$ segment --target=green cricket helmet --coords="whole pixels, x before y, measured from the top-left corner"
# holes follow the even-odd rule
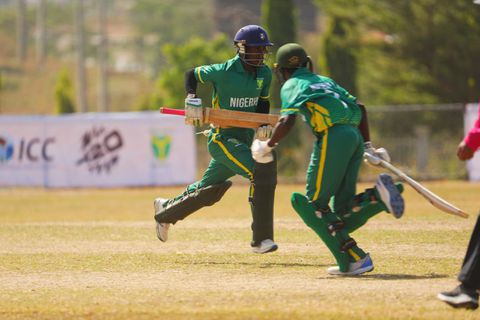
[[[296,69],[305,66],[309,59],[304,49],[299,44],[295,43],[287,43],[279,48],[276,55],[276,62],[278,67],[282,68],[291,69]]]
[[[274,65],[274,71],[280,83],[283,84],[286,80],[283,73],[283,70],[292,70],[301,68],[306,67],[313,72],[313,65],[311,59],[307,54],[303,47],[296,43],[287,43],[279,48],[276,55],[276,62]]]

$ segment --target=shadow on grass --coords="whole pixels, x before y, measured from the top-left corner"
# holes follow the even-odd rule
[[[328,264],[306,263],[299,263],[277,262],[262,262],[262,263],[251,261],[253,262],[242,262],[234,261],[230,262],[208,261],[197,261],[193,262],[189,261],[182,262],[176,261],[175,264],[201,265],[207,266],[211,265],[240,266],[257,266],[260,268],[288,267],[312,267],[317,268],[331,266]]]
[[[340,279],[345,278],[353,278],[367,280],[408,280],[431,279],[446,278],[450,277],[449,275],[432,273],[432,274],[419,275],[405,274],[369,274],[357,276],[344,276],[336,277],[334,276],[322,277],[322,279],[329,279],[336,278]]]

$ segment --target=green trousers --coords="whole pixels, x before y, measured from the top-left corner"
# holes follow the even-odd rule
[[[307,172],[306,198],[312,205],[311,209],[301,198],[298,194],[292,197],[292,204],[307,225],[314,230],[325,243],[336,259],[341,271],[347,271],[349,264],[363,258],[366,254],[348,234],[362,225],[371,217],[385,209],[384,205],[375,201],[371,204],[370,197],[375,192],[363,193],[356,196],[356,185],[360,166],[363,160],[364,149],[362,136],[357,127],[350,125],[335,125],[319,136],[313,147],[309,166]],[[355,204],[355,213],[351,212]]]
[[[253,222],[251,227],[253,232],[252,245],[258,245],[262,240],[267,239],[273,240],[273,216],[274,194],[276,183],[276,162],[265,165],[256,163],[252,157],[250,147],[250,143],[240,141],[236,139],[221,134],[211,133],[208,139],[208,150],[212,158],[207,169],[200,180],[187,186],[185,193],[195,192],[195,190],[223,182],[235,175],[240,175],[250,180],[249,196],[248,197],[251,206]],[[180,194],[176,199],[182,197]]]
[[[330,202],[333,201],[331,210],[335,213],[342,213],[347,212],[352,205],[352,202],[356,193],[356,185],[360,166],[363,160],[363,139],[357,127],[349,125],[335,125],[324,132],[314,144],[309,165],[307,172],[307,181],[306,192],[307,198],[314,203],[317,208],[322,210],[330,208]]]

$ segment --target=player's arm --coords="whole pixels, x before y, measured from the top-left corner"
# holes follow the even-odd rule
[[[282,116],[277,123],[274,128],[272,136],[268,142],[267,145],[272,148],[278,144],[291,130],[295,124],[296,120],[296,114],[287,114],[289,115]]]
[[[194,68],[185,72],[185,90],[188,96],[196,97],[197,86],[198,82],[195,76],[195,70]]]
[[[270,110],[270,103],[268,99],[264,99],[260,98],[259,99],[256,112],[259,113],[268,114]]]
[[[269,114],[270,110],[269,93],[271,81],[271,72],[265,81],[265,84],[261,90],[256,110],[256,113]],[[266,140],[272,136],[273,128],[270,124],[264,124],[259,127],[256,132],[256,138],[262,140]]]
[[[203,125],[203,117],[204,119],[202,103],[201,99],[197,97],[196,93],[197,87],[197,80],[195,76],[195,69],[189,69],[185,74],[185,88],[187,95],[185,101],[185,122],[190,125],[199,126]]]
[[[360,103],[357,103],[357,104],[361,111],[361,120],[359,126],[358,125],[359,130],[361,133],[365,142],[369,142],[370,140],[369,124],[368,123],[367,113],[366,109],[364,105]]]
[[[277,144],[281,140],[290,132],[293,127],[295,123],[296,118],[296,114],[289,114],[281,117],[278,121],[274,128],[272,137],[268,140],[262,141],[259,139],[255,139],[253,143],[251,148],[252,156],[256,162],[263,163],[271,163],[274,159],[272,151]]]
[[[357,103],[358,107],[360,108],[362,117],[358,127],[363,137],[364,141],[364,147],[365,151],[364,156],[365,162],[372,165],[377,166],[380,164],[380,159],[390,163],[391,159],[386,148],[375,148],[372,143],[370,139],[369,125],[368,122],[367,111],[364,105],[360,103]]]

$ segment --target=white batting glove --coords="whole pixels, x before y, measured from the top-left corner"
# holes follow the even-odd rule
[[[375,166],[377,166],[380,164],[381,160],[385,161],[389,163],[391,162],[391,159],[389,155],[387,150],[384,148],[374,148],[371,142],[367,141],[364,145],[365,148],[364,153],[364,161],[368,164]]]
[[[202,106],[202,102],[201,98],[195,98],[187,97],[185,100],[185,123],[191,125],[198,126],[202,126],[204,122],[204,109]]]
[[[273,162],[274,158],[272,153],[273,147],[268,146],[268,140],[266,141],[262,141],[258,139],[255,139],[252,144],[251,148],[252,154],[252,156],[255,161],[259,163],[268,163]]]
[[[271,138],[273,131],[273,127],[270,125],[263,125],[259,127],[258,127],[256,131],[256,139],[263,140],[261,141],[267,140],[270,138]]]

